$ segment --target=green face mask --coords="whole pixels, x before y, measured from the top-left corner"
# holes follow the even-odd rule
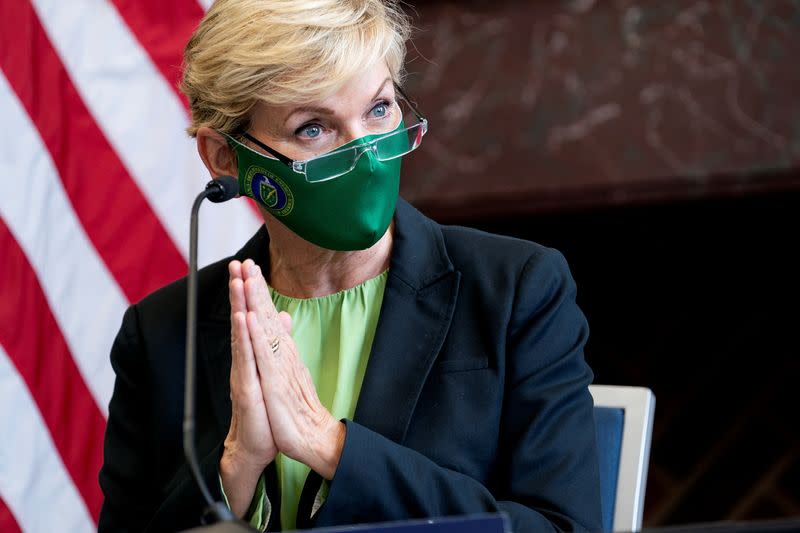
[[[384,161],[379,161],[380,147],[374,150],[366,146],[352,170],[335,178],[324,181],[309,182],[304,175],[296,172],[280,161],[265,156],[234,140],[228,138],[238,157],[238,177],[240,194],[252,198],[262,205],[282,223],[300,237],[322,248],[341,251],[362,250],[372,246],[385,234],[393,216],[399,191],[400,157]],[[356,139],[336,149],[337,153],[344,148],[364,145],[387,134],[377,134]],[[402,151],[401,143],[408,147],[408,137],[398,134],[390,141],[399,145],[391,147]],[[402,122],[395,131],[404,129]]]

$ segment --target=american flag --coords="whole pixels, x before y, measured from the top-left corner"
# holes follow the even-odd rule
[[[212,0],[0,0],[0,317],[0,531],[94,531],[103,499],[96,476],[102,463],[102,442],[114,380],[108,353],[126,307],[187,272],[190,203],[209,178],[192,141],[184,132],[189,116],[186,101],[177,89],[183,46]],[[200,264],[206,264],[231,253],[241,246],[259,225],[257,214],[244,199],[220,205],[206,203],[201,211]]]

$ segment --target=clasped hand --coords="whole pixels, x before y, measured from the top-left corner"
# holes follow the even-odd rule
[[[232,417],[220,465],[220,473],[227,498],[235,514],[242,516],[250,503],[260,474],[279,452],[308,466],[326,479],[332,479],[340,456],[344,440],[345,425],[334,418],[320,402],[309,371],[300,358],[291,335],[292,319],[287,313],[277,311],[270,296],[266,281],[257,265],[249,259],[242,263],[233,260],[229,265],[229,295],[231,306],[231,344],[232,360],[230,378]]]

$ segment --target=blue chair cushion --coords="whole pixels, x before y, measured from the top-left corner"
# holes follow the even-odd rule
[[[600,478],[603,530],[609,532],[613,530],[615,500],[620,463],[622,439],[624,422],[624,408],[596,407],[594,411],[598,452]]]

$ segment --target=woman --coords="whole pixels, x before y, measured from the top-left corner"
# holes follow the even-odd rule
[[[192,133],[211,176],[237,175],[241,191],[257,200],[266,225],[236,255],[203,269],[199,274],[198,443],[202,473],[217,498],[224,498],[234,513],[261,529],[273,530],[500,511],[507,513],[515,531],[600,528],[599,493],[591,398],[586,387],[593,377],[582,356],[588,328],[575,303],[575,286],[561,254],[535,244],[461,228],[438,226],[398,198],[400,159],[421,143],[428,122],[399,89],[409,24],[396,5],[375,0],[217,0],[186,47],[183,87],[192,108]],[[172,530],[196,526],[204,505],[183,461],[181,445],[182,387],[185,314],[184,280],[161,289],[128,310],[111,354],[117,378],[109,415],[101,482],[106,497],[100,521],[100,530]]]

